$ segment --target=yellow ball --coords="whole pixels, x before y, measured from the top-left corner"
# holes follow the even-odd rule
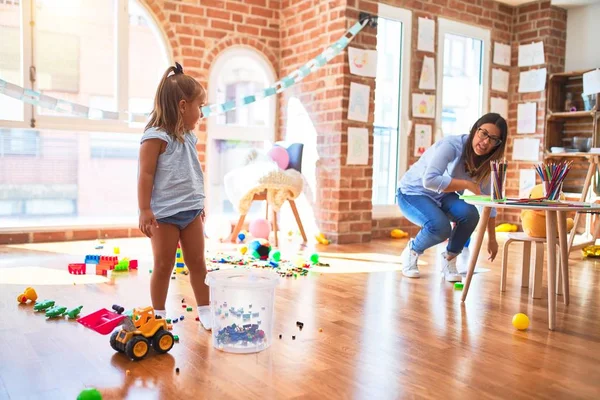
[[[247,246],[243,246],[240,248],[240,252],[243,256],[247,251],[248,250]]]
[[[524,314],[522,313],[518,313],[513,316],[512,323],[515,328],[519,330],[525,330],[528,328],[529,324],[529,318]]]

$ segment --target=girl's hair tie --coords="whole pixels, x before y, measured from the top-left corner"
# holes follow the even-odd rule
[[[175,74],[183,74],[184,72],[182,66],[177,62],[175,62]]]

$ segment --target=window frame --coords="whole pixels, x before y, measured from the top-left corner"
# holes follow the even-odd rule
[[[81,117],[39,115],[36,106],[23,102],[24,116],[24,121],[12,121],[0,119],[0,126],[8,128],[50,130],[67,130],[71,131],[82,130],[92,132],[96,131],[126,133],[139,133],[143,126],[143,122],[135,121],[128,121],[127,113],[129,98],[128,82],[129,60],[129,0],[113,0],[115,19],[116,40],[115,44],[116,60],[114,67],[116,71],[114,82],[119,120],[97,120]],[[34,66],[35,41],[34,28],[30,28],[30,22],[35,22],[35,13],[32,7],[33,2],[27,1],[21,1],[21,45],[23,84],[24,88],[38,91],[37,80],[32,87],[30,79],[30,68]],[[144,2],[140,0],[134,0],[142,10],[147,18],[151,21],[150,28],[154,31],[162,51],[169,63],[173,64],[173,52],[168,39],[159,22]],[[31,126],[32,119],[35,120],[35,127]]]
[[[443,18],[438,18],[438,34],[437,69],[436,74],[437,78],[436,91],[436,115],[435,122],[436,128],[434,141],[441,139],[444,135],[442,128],[443,88],[444,55],[445,47],[445,42],[444,38],[446,33],[473,38],[482,41],[482,58],[481,113],[482,115],[488,112],[489,108],[489,90],[490,68],[491,38],[491,30],[468,24]]]
[[[213,140],[234,140],[275,142],[277,114],[277,96],[272,96],[259,101],[268,102],[270,110],[266,127],[255,127],[224,125],[217,124],[216,116],[209,116],[206,120],[207,134],[206,149],[206,163],[207,175],[204,180],[209,183],[212,179],[209,167],[215,156],[213,149]],[[259,64],[267,75],[268,85],[272,85],[277,79],[277,75],[275,70],[267,58],[259,51],[249,46],[240,45],[236,45],[228,48],[219,53],[211,65],[208,76],[208,82],[213,82],[208,87],[208,103],[211,104],[217,103],[218,81],[221,72],[226,62],[235,57],[243,56],[250,57]],[[206,196],[208,200],[215,197],[211,195],[211,183],[205,185]],[[210,201],[205,205],[210,209]]]
[[[397,21],[402,23],[402,41],[401,45],[402,51],[401,59],[400,96],[399,130],[397,143],[398,145],[397,153],[398,157],[397,170],[398,181],[408,169],[408,138],[411,133],[412,127],[412,123],[409,112],[411,77],[411,68],[412,54],[411,50],[412,38],[412,20],[413,14],[411,10],[379,3],[378,6],[378,16],[387,19]],[[397,204],[372,204],[372,213],[373,219],[394,218],[402,217],[402,214]]]

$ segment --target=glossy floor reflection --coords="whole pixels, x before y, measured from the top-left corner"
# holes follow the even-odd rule
[[[0,399],[74,399],[83,387],[97,387],[106,399],[160,399],[207,398],[283,399],[306,398],[330,399],[465,398],[600,398],[600,266],[573,253],[571,260],[571,304],[566,308],[559,299],[556,332],[547,330],[547,299],[531,300],[527,290],[520,287],[520,268],[509,267],[507,292],[500,294],[500,261],[478,265],[485,272],[475,275],[466,304],[460,302],[461,293],[440,278],[437,251],[430,251],[421,261],[422,278],[414,281],[402,277],[395,264],[406,241],[377,241],[363,245],[318,247],[322,260],[345,269],[378,272],[342,273],[314,273],[306,277],[283,279],[276,292],[275,339],[270,349],[253,355],[235,355],[214,350],[211,337],[181,306],[182,297],[194,304],[187,277],[179,276],[171,282],[167,311],[173,316],[185,314],[187,318],[173,327],[182,340],[166,355],[151,354],[147,359],[134,363],[111,349],[108,338],[67,320],[49,321],[33,312],[32,306],[19,306],[15,299],[25,286],[0,284]],[[83,315],[116,303],[129,307],[149,305],[150,246],[146,239],[122,239],[106,243],[104,252],[118,245],[122,255],[140,259],[140,270],[112,278],[108,283],[48,285],[36,287],[40,298],[50,298],[65,306],[84,305]],[[85,255],[97,253],[94,241],[0,247],[0,275],[12,268],[26,266],[61,269]],[[516,312],[524,312],[532,319],[529,331],[515,332],[510,320]],[[304,250],[288,242],[282,246],[283,255],[290,257]],[[520,265],[519,246],[514,246],[508,266]],[[236,246],[211,244],[209,251],[234,251]],[[296,326],[296,321],[305,322],[302,332]]]

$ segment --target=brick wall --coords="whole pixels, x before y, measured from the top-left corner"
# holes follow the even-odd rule
[[[372,0],[188,0],[142,0],[148,7],[168,41],[174,59],[181,62],[189,73],[206,85],[211,64],[224,49],[236,45],[249,46],[264,54],[281,78],[319,53],[347,30],[358,18],[359,10],[377,14],[377,2]],[[278,96],[279,105],[278,130],[280,139],[286,136],[287,106],[291,98],[296,98],[302,103],[317,133],[317,191],[313,205],[318,227],[335,242],[343,243],[367,241],[374,237],[388,236],[390,230],[397,227],[415,233],[417,229],[404,219],[373,220],[371,200],[372,192],[372,146],[373,102],[369,122],[362,124],[347,120],[350,82],[369,84],[373,100],[374,80],[350,75],[346,51],[313,75]],[[510,43],[513,49],[513,66],[516,61],[518,44],[542,39],[546,50],[546,66],[550,72],[561,70],[564,66],[566,11],[549,6],[549,0],[535,2],[515,8],[490,0],[388,0],[381,2],[413,11],[411,58],[411,93],[417,90],[423,56],[440,56],[416,51],[418,17],[447,18],[490,29],[492,42]],[[507,158],[512,159],[512,141],[516,133],[516,103],[528,100],[538,101],[538,137],[542,136],[545,107],[544,93],[516,94],[519,68],[514,65],[510,70],[510,95],[493,92],[495,96],[508,97],[510,104],[509,124],[511,128]],[[365,166],[346,166],[347,130],[348,126],[367,127],[371,133],[369,164]],[[366,27],[351,45],[371,50],[376,47],[376,31]],[[519,163],[510,167],[508,185],[510,195],[518,188],[518,168],[529,168],[531,164]],[[9,236],[0,235],[0,241],[43,241],[47,235],[22,234]],[[199,138],[198,151],[200,160],[204,163],[206,154],[206,126],[203,122],[197,133]],[[412,155],[414,135],[410,135],[407,151],[410,164],[416,160]],[[89,231],[86,236],[103,236],[109,231]],[[125,236],[136,235],[135,231],[114,231]],[[72,238],[77,234],[59,234],[61,240]],[[516,221],[516,215],[506,214],[505,219]],[[413,119],[413,124],[433,121]]]
[[[511,42],[512,56],[510,71],[509,96],[509,123],[508,155],[507,159],[512,160],[513,142],[516,137],[540,138],[539,160],[543,161],[544,136],[546,109],[546,92],[524,93],[518,93],[519,76],[521,71],[546,67],[548,74],[564,71],[566,38],[566,23],[567,15],[566,10],[551,6],[551,2],[547,0],[534,2],[514,8],[512,27],[512,38]],[[518,104],[527,102],[537,102],[537,122],[535,134],[517,134],[517,110]],[[545,59],[545,64],[529,67],[518,67],[518,51],[519,45],[532,43],[542,41],[544,45]],[[519,170],[533,168],[537,163],[518,161],[510,161],[507,178],[507,196],[519,196]],[[498,219],[508,222],[520,224],[519,211],[507,210],[499,213]]]

